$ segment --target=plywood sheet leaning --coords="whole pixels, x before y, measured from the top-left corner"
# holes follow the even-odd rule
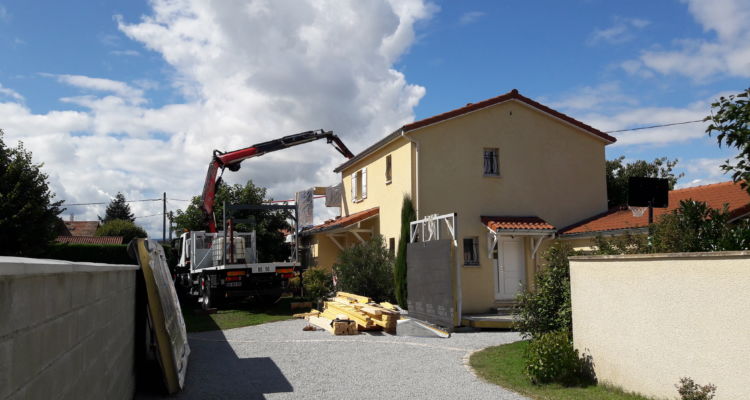
[[[138,239],[131,241],[128,247],[129,254],[136,258],[143,273],[145,283],[148,309],[148,322],[156,343],[157,350],[156,355],[162,370],[164,381],[169,394],[173,394],[183,389],[190,349],[188,344],[185,325],[180,306],[167,264],[162,246],[153,240],[143,239]]]

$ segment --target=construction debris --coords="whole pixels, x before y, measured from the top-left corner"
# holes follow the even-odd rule
[[[337,292],[336,296],[329,301],[324,302],[324,308],[322,312],[315,310],[302,314],[295,314],[295,317],[303,317],[311,324],[322,328],[335,335],[343,335],[358,334],[359,331],[382,330],[395,335],[400,314],[391,303],[374,303],[371,298],[344,292]]]

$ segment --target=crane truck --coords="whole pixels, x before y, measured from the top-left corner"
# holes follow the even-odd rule
[[[203,231],[191,231],[183,233],[178,240],[179,260],[174,272],[176,285],[189,294],[199,296],[201,306],[207,310],[228,298],[253,296],[263,300],[278,299],[291,277],[300,272],[299,254],[295,251],[291,261],[258,263],[255,232],[234,232],[234,220],[223,218],[221,232],[217,228],[217,223],[214,211],[216,190],[221,181],[224,170],[239,171],[242,161],[272,152],[314,141],[324,139],[349,160],[353,155],[333,131],[316,130],[304,132],[257,144],[242,149],[226,152],[215,150],[206,175],[200,205],[207,229]],[[225,213],[228,208],[247,210],[294,209],[296,206],[263,204],[259,205],[228,205],[224,207]]]

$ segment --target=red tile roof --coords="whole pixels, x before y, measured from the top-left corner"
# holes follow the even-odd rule
[[[658,221],[659,217],[678,208],[681,200],[690,200],[706,202],[711,208],[722,209],[724,204],[728,204],[730,215],[734,218],[750,213],[750,194],[740,187],[740,183],[725,182],[670,191],[668,195],[669,199],[669,208],[654,208],[654,220]],[[630,229],[643,228],[648,226],[648,212],[640,217],[634,217],[628,208],[614,209],[560,230],[560,234],[564,235],[583,234]]]
[[[65,226],[72,236],[94,236],[96,230],[99,226],[99,221],[64,221]]]
[[[123,244],[123,236],[59,236],[54,240],[59,243],[89,244]]]
[[[379,213],[379,207],[375,207],[370,209],[351,214],[347,216],[337,218],[333,220],[329,220],[322,224],[306,229],[301,232],[302,235],[309,235],[344,227],[357,223],[376,215]]]
[[[520,94],[517,89],[513,89],[508,93],[476,103],[471,103],[463,107],[411,123],[403,126],[403,131],[406,132],[429,125],[483,108],[510,100],[517,100],[554,116],[591,133],[611,143],[616,142],[615,138],[586,124],[535,101]]]
[[[494,231],[503,230],[555,230],[555,227],[540,218],[531,216],[524,217],[504,216],[495,217],[483,216],[481,218],[483,224],[487,225],[487,227]]]

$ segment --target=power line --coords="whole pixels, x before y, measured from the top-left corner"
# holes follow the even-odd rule
[[[641,130],[657,128],[664,127],[679,125],[694,123],[703,122],[705,121],[701,119],[701,120],[688,121],[656,125],[642,127],[632,128],[619,130],[609,131],[604,132],[607,133],[616,133],[621,132]]]
[[[99,205],[110,204],[110,202],[93,202],[89,203],[83,203],[67,204],[63,204],[63,206],[76,206],[95,205]],[[158,198],[160,199],[147,199],[133,200],[125,201],[126,203],[137,202],[161,201],[162,201],[162,199]]]
[[[148,215],[142,216],[138,216],[132,217],[135,219],[142,218],[146,218],[151,217],[164,215],[164,213],[159,213],[157,214]]]

